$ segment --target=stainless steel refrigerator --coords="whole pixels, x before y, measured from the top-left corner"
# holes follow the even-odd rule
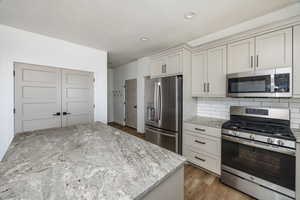
[[[173,77],[168,77],[152,79],[146,79],[145,88],[145,103],[146,107],[145,132],[145,136],[146,140],[177,153],[182,155],[182,98],[183,94],[182,87],[182,76],[171,76]]]

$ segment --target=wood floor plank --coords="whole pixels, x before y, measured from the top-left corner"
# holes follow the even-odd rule
[[[186,164],[184,174],[185,178],[184,185],[185,192],[184,196],[185,200],[254,200],[254,199],[245,194],[242,193],[221,183],[218,177],[196,167],[190,164]],[[144,139],[144,134],[138,133],[135,129],[116,124],[117,123],[110,123],[109,125],[140,138]]]

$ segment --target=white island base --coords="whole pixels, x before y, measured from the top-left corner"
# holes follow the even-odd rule
[[[173,174],[161,183],[153,190],[147,194],[145,194],[147,195],[141,199],[146,200],[184,200],[184,166],[179,169]]]

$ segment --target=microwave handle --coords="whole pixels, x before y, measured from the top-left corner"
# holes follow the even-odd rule
[[[274,73],[270,75],[272,76],[270,77],[271,79],[271,86],[270,84],[271,88],[269,89],[271,89],[271,93],[274,93],[275,91],[275,86],[276,88],[275,83],[275,74]]]

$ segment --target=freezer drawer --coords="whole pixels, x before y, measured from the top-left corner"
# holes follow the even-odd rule
[[[178,134],[177,133],[160,130],[154,128],[148,127],[146,127],[145,132],[145,139],[150,142],[152,143],[160,146],[176,153],[178,152],[178,142],[177,138]]]

